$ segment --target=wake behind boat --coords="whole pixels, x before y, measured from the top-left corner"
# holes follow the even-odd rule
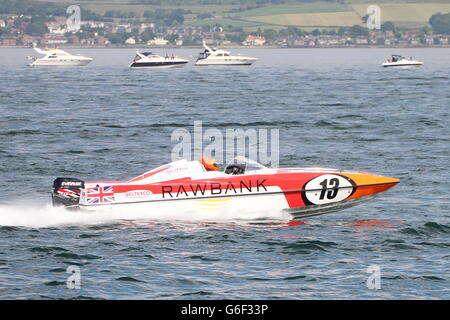
[[[151,52],[142,52],[136,51],[136,55],[133,61],[130,65],[129,68],[142,67],[164,68],[175,67],[179,67],[188,64],[189,60],[179,58],[174,55],[168,55],[168,54],[164,57],[158,55]]]
[[[413,60],[412,57],[408,58],[406,58],[400,55],[392,55],[392,58],[389,60],[387,60],[381,65],[386,68],[389,67],[405,67],[420,66],[424,63],[416,60]]]
[[[179,160],[156,168],[128,181],[95,181],[87,182],[72,178],[57,178],[53,184],[52,195],[53,205],[86,210],[109,210],[114,207],[128,208],[132,210],[159,210],[170,212],[184,211],[188,208],[195,212],[203,210],[231,210],[237,212],[250,208],[255,211],[287,212],[295,218],[300,218],[317,215],[351,207],[372,198],[379,193],[385,191],[399,183],[398,179],[358,172],[316,168],[269,168],[243,157],[238,157],[221,171],[214,160],[204,157],[197,161]]]
[[[227,51],[208,47],[204,41],[203,45],[205,49],[204,51],[200,53],[195,64],[195,65],[199,66],[212,65],[250,65],[259,59],[256,58],[237,55],[232,55]]]
[[[60,49],[51,49],[47,48],[41,49],[33,45],[33,49],[37,52],[44,55],[44,57],[38,58],[34,56],[30,56],[27,58],[34,61],[29,66],[84,66],[90,63],[94,59],[78,55],[73,55],[67,52]]]

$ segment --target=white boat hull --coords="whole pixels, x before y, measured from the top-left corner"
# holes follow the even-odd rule
[[[128,67],[133,68],[174,68],[181,67],[185,66],[188,62],[189,61],[178,61],[180,62],[168,63],[162,62],[158,63],[156,62],[148,63],[150,62],[137,63],[133,63]]]
[[[55,60],[45,59],[38,59],[29,65],[32,66],[85,66],[89,64],[94,59],[90,59],[86,58],[84,59],[69,59],[59,60],[53,59]]]
[[[217,65],[250,65],[254,63],[258,59],[254,58],[247,58],[241,57],[237,58],[227,57],[227,59],[223,59],[207,58],[199,60],[194,64],[198,66]]]
[[[205,198],[159,201],[138,202],[130,203],[121,203],[106,205],[80,205],[75,208],[85,212],[130,212],[137,213],[143,216],[154,217],[159,215],[162,217],[170,217],[172,212],[178,217],[185,213],[187,220],[211,218],[215,221],[224,220],[231,218],[240,219],[254,219],[270,217],[275,218],[284,216],[292,218],[292,216],[282,211],[290,206],[281,194],[255,194],[235,197],[221,197],[209,199]],[[250,201],[258,199],[249,206]]]
[[[191,221],[197,219],[203,221],[210,219],[216,222],[222,220],[232,219],[247,220],[270,219],[298,219],[325,214],[352,207],[372,199],[376,196],[371,195],[352,200],[309,207],[290,208],[284,196],[280,193],[278,194],[261,194],[245,195],[237,197],[222,197],[211,199],[192,199],[122,203],[106,205],[82,205],[66,208],[69,209],[77,209],[87,213],[106,213],[104,212],[117,213],[129,212],[134,216],[138,216],[142,218],[157,218],[159,217],[170,218],[172,212],[179,220],[183,220],[182,216],[185,214],[187,220]]]
[[[395,67],[400,68],[411,67],[415,67],[423,65],[423,62],[415,61],[411,61],[409,62],[393,62],[383,63],[382,66],[386,68],[390,68]]]

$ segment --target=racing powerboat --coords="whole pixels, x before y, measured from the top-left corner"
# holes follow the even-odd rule
[[[237,157],[221,171],[213,159],[203,158],[199,161],[178,160],[156,168],[127,181],[85,181],[72,178],[56,178],[53,184],[52,195],[53,205],[74,209],[89,210],[98,210],[125,207],[129,210],[160,210],[174,211],[190,209],[195,211],[206,209],[243,210],[250,207],[254,210],[276,210],[289,213],[295,218],[300,218],[322,214],[351,207],[372,198],[398,184],[401,180],[367,173],[318,168],[270,168],[243,157]]]
[[[179,58],[172,54],[169,57],[168,53],[165,57],[158,55],[151,52],[142,52],[137,51],[134,59],[130,65],[129,68],[142,67],[162,68],[175,67],[179,67],[188,64],[189,60]]]
[[[33,56],[28,56],[28,59],[31,60],[30,66],[84,66],[90,63],[94,59],[78,55],[72,55],[67,52],[60,49],[51,49],[47,48],[41,49],[33,45],[33,49],[37,52],[45,56],[40,58]]]
[[[420,66],[424,63],[416,60],[413,60],[412,57],[408,58],[406,58],[400,55],[392,55],[392,58],[389,60],[387,60],[381,65],[386,68],[389,67],[403,67]]]
[[[205,50],[200,53],[195,64],[195,65],[199,66],[214,65],[250,65],[259,59],[252,57],[248,57],[237,55],[231,55],[230,52],[223,50],[208,47],[204,41],[203,44]]]

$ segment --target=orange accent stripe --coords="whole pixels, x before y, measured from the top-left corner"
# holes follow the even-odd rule
[[[399,183],[400,181],[399,179],[382,176],[369,174],[367,173],[355,174],[351,174],[343,173],[345,174],[340,174],[347,177],[353,180],[356,184],[357,185],[375,185],[382,184]]]
[[[356,187],[356,191],[348,198],[346,199],[348,200],[352,199],[382,192],[387,190],[399,183],[397,182],[393,182],[391,183],[387,183],[378,185],[362,186],[358,186]]]

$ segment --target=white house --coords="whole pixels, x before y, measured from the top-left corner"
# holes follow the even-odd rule
[[[53,35],[63,35],[70,30],[67,29],[67,27],[65,21],[62,23],[58,21],[54,21],[56,22],[47,22],[46,25],[49,30],[49,33]]]
[[[128,38],[125,42],[127,44],[132,45],[136,44],[136,40],[132,37]]]
[[[155,38],[153,39],[148,41],[147,44],[150,45],[167,45],[169,41],[164,39],[165,38]]]
[[[266,41],[267,40],[263,37],[257,36],[248,35],[247,37],[243,43],[243,45],[250,46],[263,46]]]

